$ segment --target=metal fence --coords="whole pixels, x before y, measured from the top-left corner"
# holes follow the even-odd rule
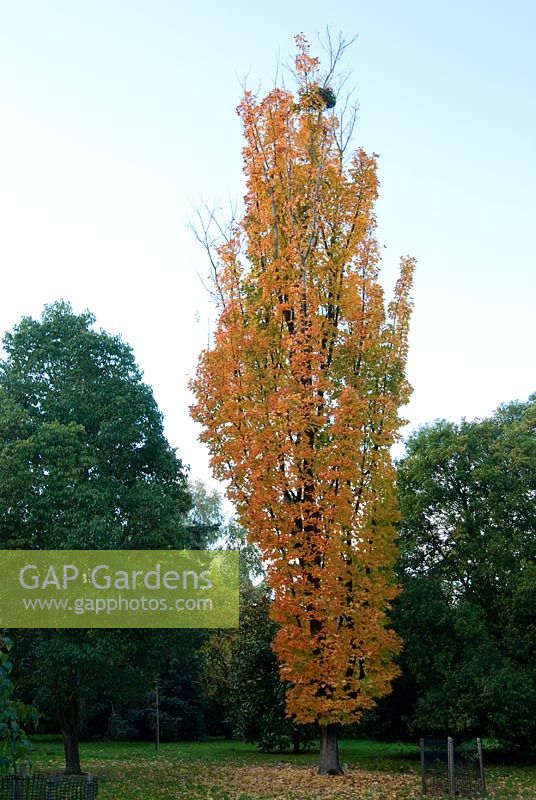
[[[94,775],[76,776],[37,774],[0,775],[0,800],[96,800],[98,792],[98,780]]]
[[[457,742],[451,737],[444,739],[420,739],[422,779],[422,793],[429,796],[472,797],[486,797],[486,788],[483,764],[481,740],[466,742]]]

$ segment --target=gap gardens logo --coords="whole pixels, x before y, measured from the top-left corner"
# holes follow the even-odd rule
[[[221,628],[238,626],[238,551],[207,550],[203,551],[128,551],[78,550],[35,551],[3,550],[0,554],[0,628]]]

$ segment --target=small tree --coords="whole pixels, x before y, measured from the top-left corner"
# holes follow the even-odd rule
[[[247,186],[245,214],[213,258],[215,290],[221,311],[213,345],[201,355],[193,388],[196,398],[192,416],[205,427],[201,439],[208,444],[216,477],[230,482],[228,492],[252,541],[257,542],[268,565],[268,583],[273,593],[272,618],[279,626],[274,643],[283,679],[290,684],[286,711],[299,723],[319,723],[321,738],[320,772],[340,772],[337,742],[339,724],[358,720],[375,699],[387,693],[397,670],[391,658],[399,649],[399,639],[387,626],[386,612],[397,592],[393,575],[395,524],[398,516],[390,451],[400,425],[398,410],[410,394],[404,375],[413,260],[404,258],[393,299],[386,307],[379,279],[379,251],[374,235],[373,205],[377,195],[376,159],[360,149],[347,158],[340,122],[332,109],[335,99],[330,83],[342,44],[324,76],[303,37],[298,35],[295,66],[298,94],[277,87],[260,101],[247,91],[239,107],[246,141],[243,153]]]

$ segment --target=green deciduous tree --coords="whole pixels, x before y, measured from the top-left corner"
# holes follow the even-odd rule
[[[7,357],[0,364],[0,468],[1,472],[0,541],[4,547],[75,548],[153,548],[185,543],[181,519],[189,504],[186,481],[181,463],[165,439],[161,417],[150,388],[144,384],[130,348],[118,338],[92,328],[94,318],[88,313],[75,315],[67,304],[60,303],[47,307],[40,321],[26,318],[3,339]]]
[[[150,388],[144,383],[130,348],[119,338],[93,328],[94,318],[87,312],[76,316],[68,304],[62,302],[46,307],[40,320],[25,318],[4,338],[5,358],[0,364],[0,547],[24,549],[142,549],[183,547],[189,543],[184,521],[190,502],[184,468],[164,436],[161,416]],[[38,674],[40,690],[53,700],[64,736],[67,772],[80,772],[77,731],[82,705],[109,682],[117,687],[132,653],[147,653],[148,639],[140,649],[139,634],[108,631],[44,631],[24,636],[30,661],[41,664]],[[133,672],[140,673],[140,660]]]
[[[402,512],[400,569],[405,590],[397,603],[396,626],[407,643],[402,658],[404,668],[413,678],[417,695],[412,726],[429,732],[488,733],[508,744],[528,745],[536,730],[536,672],[533,655],[536,648],[536,563],[536,395],[524,403],[512,403],[498,409],[490,418],[457,424],[441,421],[420,430],[408,441],[407,454],[398,465],[398,482]]]

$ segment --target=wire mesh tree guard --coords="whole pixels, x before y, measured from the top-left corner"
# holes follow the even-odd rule
[[[27,774],[20,772],[16,775],[0,775],[0,800],[96,800],[98,792],[98,779],[90,774],[81,776],[54,774]]]
[[[420,738],[420,745],[422,781],[422,794],[426,796],[473,797],[487,797],[483,763],[481,738],[477,738],[475,741],[457,742],[451,737],[440,739]]]

